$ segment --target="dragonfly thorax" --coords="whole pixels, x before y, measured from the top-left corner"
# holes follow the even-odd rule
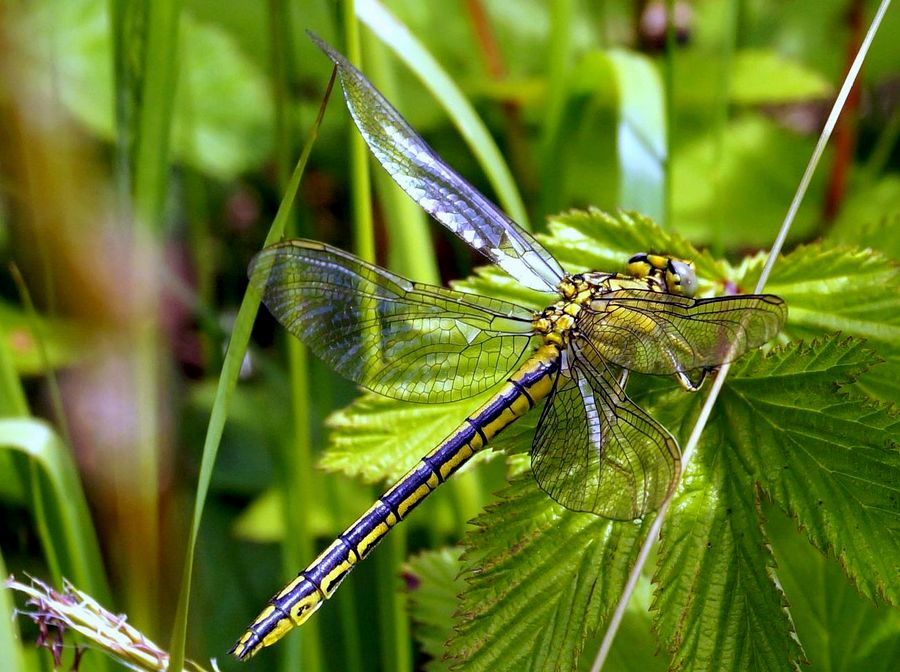
[[[572,300],[562,300],[548,307],[536,315],[533,324],[535,333],[544,337],[544,341],[565,348],[569,343],[573,334],[576,322],[576,317],[582,308],[582,304]]]
[[[576,318],[583,308],[602,296],[616,291],[632,289],[664,293],[682,293],[673,289],[674,282],[669,279],[673,277],[681,281],[670,269],[667,275],[667,267],[671,265],[670,258],[653,255],[654,264],[647,263],[639,269],[636,259],[642,262],[651,255],[637,255],[630,261],[629,270],[635,270],[634,274],[595,272],[580,273],[566,276],[558,286],[558,291],[563,298],[537,314],[533,322],[534,333],[544,336],[545,341],[566,348],[575,332]],[[692,277],[688,277],[687,287],[693,289]],[[688,267],[684,261],[678,270]]]

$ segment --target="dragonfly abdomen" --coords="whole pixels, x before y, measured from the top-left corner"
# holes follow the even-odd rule
[[[289,584],[273,597],[230,651],[239,659],[250,658],[260,649],[274,643],[293,627],[303,624],[334,592],[353,567],[370,553],[386,534],[433,491],[501,431],[527,412],[550,392],[559,369],[560,351],[556,345],[548,344],[539,348],[529,360],[512,375],[503,387],[376,501],[374,505],[341,534],[338,538]]]

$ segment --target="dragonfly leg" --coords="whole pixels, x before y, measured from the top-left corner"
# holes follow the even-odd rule
[[[624,390],[627,384],[628,379],[630,374],[629,370],[623,368],[619,376],[618,381],[619,387]]]
[[[698,379],[694,382],[685,371],[677,371],[675,375],[680,384],[689,392],[695,392],[699,390],[711,369],[706,368],[702,368]]]

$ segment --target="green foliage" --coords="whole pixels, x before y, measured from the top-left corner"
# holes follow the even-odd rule
[[[505,210],[525,228],[529,229],[526,211],[505,161],[483,123],[460,90],[439,64],[418,40],[384,8],[378,2],[360,2],[359,17],[384,43],[392,48],[447,110],[450,117],[474,155],[478,157]]]
[[[330,445],[320,464],[323,468],[359,477],[368,482],[400,478],[414,461],[410,463],[410,456],[420,457],[423,446],[435,446],[452,431],[468,413],[490,397],[490,392],[463,401],[443,404],[411,404],[371,394],[364,395],[345,409],[335,413],[328,419],[328,425],[332,430]]]
[[[798,593],[783,595],[766,522],[760,512],[760,494],[770,497],[791,516],[816,548],[838,558],[850,579],[870,598],[878,594],[896,605],[899,585],[895,574],[900,552],[897,545],[898,493],[900,486],[900,453],[891,438],[897,419],[853,392],[835,393],[835,381],[847,382],[878,360],[858,342],[832,337],[808,345],[792,344],[766,356],[756,352],[734,366],[701,445],[700,452],[664,531],[657,575],[656,625],[678,667],[689,663],[695,669],[774,669],[797,666],[804,658],[796,640],[788,604]],[[683,400],[660,410],[661,417],[674,419],[690,412]],[[816,661],[812,648],[806,655]]]
[[[107,598],[108,590],[95,531],[73,461],[64,444],[52,429],[43,421],[26,418],[5,418],[0,421],[0,448],[25,455],[29,460],[31,495],[38,504],[38,519],[44,549],[57,580],[65,576],[72,577],[98,597]],[[2,475],[4,480],[14,480],[18,475],[12,469]]]
[[[859,342],[836,337],[785,347],[765,360],[759,355],[749,357],[734,369],[734,380],[718,409],[726,425],[721,439],[771,499],[794,518],[814,546],[836,558],[863,595],[895,605],[900,603],[900,583],[896,569],[900,566],[900,453],[896,440],[900,419],[892,408],[852,391],[835,390],[835,382],[849,382],[879,360]]]
[[[564,204],[589,204],[603,208],[616,206],[640,211],[659,220],[665,217],[665,169],[667,149],[663,86],[658,72],[650,58],[624,50],[594,50],[583,55],[564,84],[566,102],[556,122],[546,130],[552,160],[544,177],[542,198],[546,208],[555,211]],[[580,169],[586,165],[592,166],[591,170]]]
[[[447,653],[473,670],[530,669],[566,669],[574,666],[586,635],[596,630],[617,600],[650,522],[616,523],[588,514],[573,513],[552,502],[535,484],[529,472],[516,478],[508,489],[500,494],[500,501],[475,520],[476,531],[467,535],[464,563],[472,575],[466,577],[469,585],[460,602],[455,632]]]
[[[655,581],[657,585],[655,626],[668,651],[671,669],[722,670],[775,669],[796,669],[803,654],[795,637],[786,600],[776,580],[774,559],[757,515],[756,494],[753,487],[740,479],[740,464],[724,442],[717,442],[709,474],[698,467],[687,477],[664,531]],[[708,427],[705,435],[715,434],[718,428]]]
[[[34,322],[22,311],[18,310],[7,304],[0,304],[0,321],[4,326],[4,333],[14,369],[21,375],[33,375],[44,372],[44,363],[37,342],[30,332],[33,326],[40,331],[49,365],[53,368],[61,368],[76,361],[85,354],[79,348],[80,332],[77,325],[54,319],[34,318]]]
[[[721,138],[711,134],[701,136],[688,144],[673,160],[673,215],[681,234],[698,243],[707,242],[730,248],[740,244],[763,246],[772,240],[783,217],[813,146],[812,138],[800,136],[766,118],[755,115],[744,115],[728,121]],[[815,202],[821,198],[823,174],[818,174],[810,188],[810,196],[801,209],[791,233],[795,239],[808,235],[816,221]]]
[[[786,593],[791,596],[790,606],[797,632],[807,651],[812,670],[868,670],[874,672],[893,670],[900,654],[900,639],[896,635],[900,627],[900,610],[875,606],[860,594],[843,574],[839,566],[809,545],[803,535],[797,534],[795,524],[773,505],[764,505],[763,510],[766,520],[766,529],[772,541],[778,568],[778,578]]]
[[[876,398],[896,403],[900,395],[900,293],[893,291],[900,283],[900,269],[896,261],[870,249],[835,247],[821,244],[798,248],[786,257],[786,263],[775,267],[767,288],[788,301],[790,314],[788,332],[795,337],[808,338],[831,331],[867,338],[884,363],[860,377],[859,387]],[[891,246],[891,234],[885,231],[878,242],[887,249]]]
[[[737,104],[779,104],[823,98],[831,94],[831,87],[822,75],[786,58],[777,52],[770,50],[754,50],[743,50],[736,54],[731,75],[731,99]]]
[[[270,134],[268,121],[271,117],[269,94],[261,74],[236,47],[233,39],[218,28],[196,22],[188,14],[182,17],[181,36],[184,46],[179,64],[180,71],[172,137],[174,153],[178,160],[223,179],[230,179],[242,172],[258,166],[268,151]],[[65,2],[52,2],[36,7],[30,19],[30,33],[48,36],[48,41],[33,44],[36,59],[44,55],[39,49],[51,49],[59,69],[49,86],[60,85],[58,95],[68,111],[93,132],[108,139],[114,138],[114,84],[111,76],[112,44],[107,3],[102,0],[72,0]],[[36,71],[34,77],[43,78],[44,74]]]
[[[448,665],[444,659],[447,634],[452,627],[457,595],[463,592],[465,585],[460,574],[462,548],[445,548],[440,550],[424,552],[413,557],[406,563],[405,572],[410,589],[410,609],[417,626],[417,637],[423,649],[432,659],[426,664],[426,669],[434,672],[447,669]]]

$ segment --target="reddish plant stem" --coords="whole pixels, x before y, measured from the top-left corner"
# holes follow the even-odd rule
[[[525,130],[519,112],[519,105],[515,100],[502,100],[501,107],[506,122],[509,157],[526,193],[534,193],[536,185],[536,174],[527,148]],[[495,81],[502,81],[508,76],[502,55],[488,17],[480,0],[465,0],[468,14],[490,78]]]
[[[829,174],[823,210],[823,215],[826,223],[833,221],[839,212],[846,194],[848,175],[852,166],[857,141],[858,119],[861,96],[859,79],[851,89],[842,114],[835,129],[833,144],[835,149],[831,169]],[[847,21],[849,28],[849,39],[847,44],[845,73],[849,69],[860,46],[864,32],[864,0],[851,0],[847,11]]]

